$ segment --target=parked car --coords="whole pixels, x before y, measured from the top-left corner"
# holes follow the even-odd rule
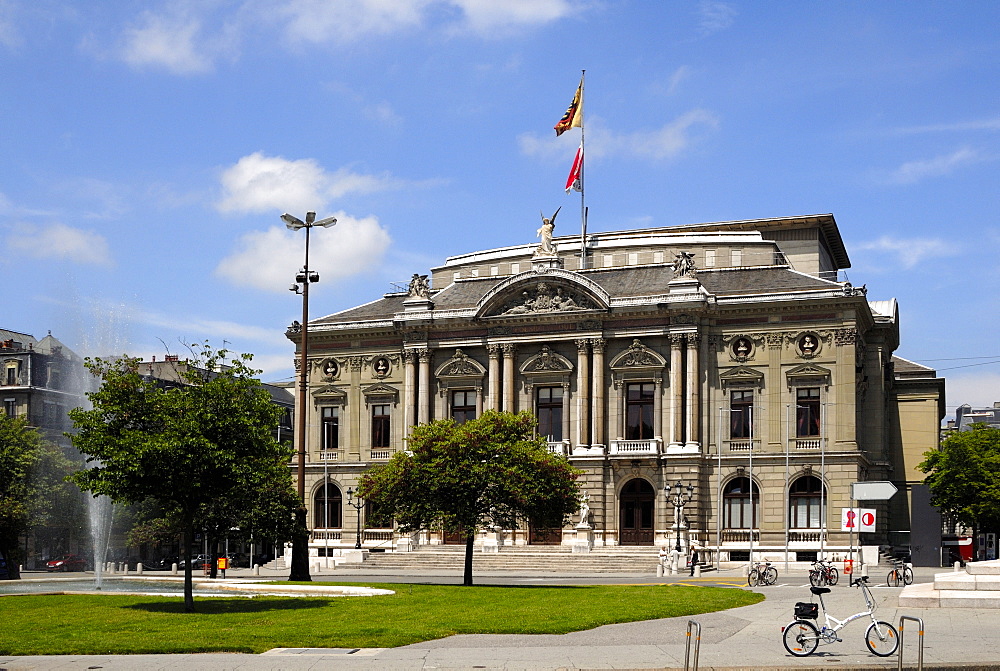
[[[205,570],[211,567],[211,563],[213,560],[211,556],[206,554],[197,554],[191,558],[193,570]],[[184,569],[186,564],[184,559],[180,559],[178,562],[178,568]]]
[[[82,557],[72,554],[67,554],[47,562],[46,566],[46,570],[50,572],[57,571],[67,572],[70,571],[83,571],[86,566],[86,560]]]
[[[176,556],[169,556],[156,559],[150,559],[143,563],[143,568],[150,570],[170,570],[175,563],[179,565],[180,559]]]

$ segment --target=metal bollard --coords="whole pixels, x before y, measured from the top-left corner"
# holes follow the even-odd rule
[[[257,576],[261,575],[260,574],[260,566],[255,564],[252,571],[252,575]]]
[[[697,671],[698,667],[698,659],[700,647],[701,624],[696,621],[690,619],[687,624],[685,655],[685,662],[684,667],[685,671],[691,670]],[[691,647],[692,625],[696,628],[694,652],[693,662],[693,666],[689,666],[689,656]]]
[[[176,563],[172,563],[171,572],[172,570],[172,575],[178,575],[178,564]]]
[[[143,573],[143,565],[140,561],[136,566],[136,574],[138,575],[142,575]]]
[[[903,667],[903,656],[904,630],[904,620],[909,620],[918,623],[919,627],[918,634],[918,662],[917,667],[918,671],[922,671],[923,667],[924,637],[924,625],[922,619],[903,615],[900,617],[898,629],[899,635],[898,666],[898,671],[902,671]]]
[[[955,561],[953,565],[953,571],[955,572],[959,572],[960,570],[960,563],[959,561]]]
[[[700,577],[701,575],[701,568],[700,564],[696,564],[694,568],[694,577]]]
[[[657,571],[656,573],[657,577],[662,577],[664,574],[664,568],[662,564],[658,564],[657,567]]]

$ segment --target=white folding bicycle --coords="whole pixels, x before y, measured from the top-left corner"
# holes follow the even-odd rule
[[[806,656],[812,654],[820,643],[828,644],[842,641],[837,634],[845,626],[856,619],[868,617],[872,620],[867,630],[865,640],[870,651],[876,655],[886,657],[895,653],[899,645],[898,633],[890,623],[876,619],[873,615],[876,605],[867,585],[868,577],[864,576],[851,581],[851,586],[860,587],[867,605],[867,610],[850,616],[843,620],[832,617],[826,610],[822,595],[831,591],[828,587],[810,586],[811,594],[818,596],[824,613],[825,625],[819,628],[811,620],[818,619],[818,604],[800,602],[795,604],[795,620],[783,628],[783,643],[787,651],[794,656]]]

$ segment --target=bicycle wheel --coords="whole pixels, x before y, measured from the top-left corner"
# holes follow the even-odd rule
[[[911,568],[907,566],[903,570],[903,581],[904,585],[908,585],[912,584],[913,580],[913,573]]]
[[[873,654],[884,657],[894,654],[897,650],[899,645],[898,634],[895,628],[890,624],[884,621],[876,621],[871,624],[866,633],[866,642],[867,646]]]
[[[893,569],[887,576],[887,585],[890,587],[898,587],[900,580],[899,570]]]
[[[826,579],[827,577],[827,582],[831,587],[837,584],[839,578],[839,574],[837,569],[833,567],[830,567],[827,572]]]
[[[765,568],[767,569],[764,572],[764,580],[765,584],[770,585],[774,585],[778,576],[778,572],[773,566]]]
[[[784,646],[791,655],[802,657],[807,656],[814,652],[818,646],[819,638],[818,631],[813,623],[803,620],[798,620],[791,623],[784,628],[783,639]]]
[[[760,580],[760,576],[757,569],[752,569],[748,575],[748,584],[751,588],[757,586]]]
[[[810,570],[809,575],[809,581],[812,586],[820,586],[822,583],[822,576],[820,571],[816,570]]]

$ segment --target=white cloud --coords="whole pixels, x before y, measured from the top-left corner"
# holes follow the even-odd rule
[[[588,120],[586,153],[589,160],[607,157],[636,157],[657,160],[667,160],[675,158],[693,145],[701,135],[717,127],[719,122],[715,114],[706,110],[696,109],[688,112],[656,129],[636,131],[632,133],[620,134],[607,129],[599,118],[595,117]],[[530,156],[538,156],[548,160],[564,160],[567,155],[567,144],[564,139],[542,138],[533,134],[522,134],[518,139],[521,152]]]
[[[719,2],[711,0],[703,0],[699,4],[698,9],[698,13],[700,17],[700,27],[703,35],[709,35],[726,29],[730,27],[734,21],[738,13],[735,7],[727,3]]]
[[[907,127],[896,129],[896,134],[916,134],[946,132],[956,132],[986,130],[989,131],[1000,130],[1000,118],[991,118],[945,124],[932,124],[928,125]]]
[[[0,0],[0,45],[12,48],[19,46],[24,42],[15,25],[14,15],[15,11],[15,4],[10,0]]]
[[[365,194],[396,187],[400,184],[387,176],[380,177],[354,173],[344,167],[330,174],[313,159],[290,160],[280,157],[270,157],[258,152],[242,158],[233,166],[223,171],[221,178],[224,197],[215,205],[220,212],[264,212],[278,210],[297,212],[309,210],[318,211],[324,209],[330,200],[354,193]]]
[[[993,371],[986,371],[954,375],[947,371],[939,371],[937,375],[946,377],[946,394],[949,416],[954,417],[954,408],[963,404],[968,404],[974,407],[992,407],[994,402],[1000,401],[1000,373]]]
[[[245,234],[237,243],[237,250],[218,264],[215,273],[235,284],[250,286],[267,291],[280,292],[286,291],[291,283],[293,271],[301,267],[303,250],[302,234],[296,234],[279,227],[272,227],[265,231]],[[378,265],[391,241],[388,231],[382,228],[375,217],[355,218],[341,213],[336,214],[339,223],[332,228],[319,230],[310,237],[310,268],[318,271],[324,281],[331,281],[365,272]]]
[[[949,174],[962,167],[983,160],[978,152],[970,148],[966,147],[947,155],[939,156],[929,159],[904,163],[890,174],[890,181],[897,184],[911,184],[930,177],[939,177]]]
[[[369,36],[390,34],[419,27],[423,20],[423,11],[431,4],[429,0],[311,0],[286,0],[270,7],[268,13],[288,21],[285,28],[288,38],[294,42],[301,40],[317,43],[332,41],[354,42]]]
[[[570,15],[574,7],[566,0],[507,0],[500,2],[493,0],[449,0],[448,4],[456,6],[463,12],[464,18],[460,26],[481,34],[504,32],[517,28],[548,23]]]
[[[182,334],[190,341],[197,339],[207,339],[213,342],[225,340],[234,341],[254,341],[272,346],[284,344],[288,342],[280,328],[267,328],[222,320],[208,319],[188,315],[182,316],[173,316],[147,311],[138,313],[135,318],[145,324],[160,329],[165,329]]]
[[[7,242],[10,249],[20,252],[30,257],[41,259],[60,259],[88,265],[109,266],[113,265],[107,240],[102,236],[92,231],[87,231],[58,223],[46,226],[35,226],[23,225],[15,227],[8,237]]]
[[[938,239],[915,238],[909,239],[894,238],[889,236],[883,236],[876,240],[857,245],[855,249],[871,251],[884,252],[895,255],[900,265],[906,269],[912,268],[930,257],[958,255],[958,249],[948,243]]]
[[[125,31],[125,42],[122,55],[125,61],[134,67],[162,67],[175,74],[188,74],[206,72],[212,70],[212,58],[208,52],[217,41],[202,35],[200,19],[181,13],[158,15],[151,12],[144,12],[136,26],[129,28]]]

